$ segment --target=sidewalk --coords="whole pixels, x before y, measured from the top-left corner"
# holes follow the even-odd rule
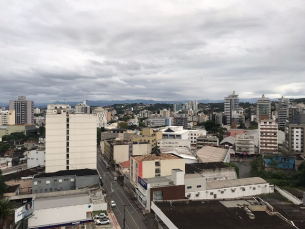
[[[109,218],[113,223],[113,228],[117,229],[121,229],[121,228],[114,214],[115,213],[113,213],[109,211],[107,211]]]

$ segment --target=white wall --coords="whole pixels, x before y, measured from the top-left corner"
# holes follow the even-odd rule
[[[45,166],[45,151],[32,150],[27,152],[27,169],[39,166]]]
[[[157,144],[160,148],[165,147],[186,147],[191,148],[191,141],[187,139],[162,139],[160,140],[159,140]]]
[[[107,209],[107,203],[102,203],[98,204],[93,204],[93,209],[91,210],[96,211],[106,211]]]
[[[87,215],[86,213],[88,212],[92,212],[92,207],[90,208],[87,206],[93,204],[82,204],[84,205],[79,205],[63,207],[44,209],[34,210],[34,213],[35,217],[30,217],[28,221],[28,227],[36,227],[44,225],[50,225],[64,223],[69,222],[73,222],[82,220],[86,220]],[[35,207],[35,202],[34,205]]]

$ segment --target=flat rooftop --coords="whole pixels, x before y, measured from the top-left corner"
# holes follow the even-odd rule
[[[180,159],[181,159],[180,157],[170,154],[162,154],[159,156],[158,156],[154,154],[150,154],[148,155],[143,155],[137,156],[133,156],[134,159],[138,161],[146,161],[163,160]]]
[[[303,205],[298,205],[290,204],[284,203],[286,204],[272,204],[272,205],[275,209],[277,211],[289,220],[293,221],[296,226],[300,229],[305,229],[305,206]]]
[[[186,164],[185,166],[186,174],[199,173],[203,172],[205,170],[213,170],[225,168],[229,168],[229,166],[224,164],[225,163],[219,162],[210,162],[208,163],[200,163]]]
[[[239,207],[227,207],[218,201],[173,201],[171,205],[169,202],[154,202],[156,205],[177,228],[181,228],[200,229],[204,228],[215,229],[222,229],[226,228],[235,229],[268,229],[274,228],[279,229],[290,229],[294,227],[278,217],[274,215],[272,216],[263,211],[255,211],[251,212],[255,215],[255,219],[250,219],[245,210]]]
[[[168,154],[170,153],[178,156],[183,158],[192,159],[196,160],[196,158],[188,147],[161,147],[160,149],[161,153],[165,153]]]
[[[263,179],[259,177],[251,177],[249,178],[245,178],[229,180],[221,180],[209,182],[206,183],[206,189],[208,190],[215,189],[228,188],[242,186],[248,185],[267,184],[268,182]]]

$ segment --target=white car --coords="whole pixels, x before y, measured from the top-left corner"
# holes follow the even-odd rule
[[[96,222],[97,225],[103,225],[108,224],[111,222],[107,219],[104,220],[102,219],[98,220]]]
[[[99,216],[104,218],[108,216],[104,213],[100,213]]]
[[[116,205],[115,201],[111,201],[111,207],[116,207]]]

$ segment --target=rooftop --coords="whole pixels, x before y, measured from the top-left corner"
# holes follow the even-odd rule
[[[127,161],[119,163],[123,168],[129,168],[130,166],[130,161]]]
[[[87,169],[79,169],[77,170],[63,170],[55,172],[49,173],[43,173],[36,175],[35,174],[35,178],[52,177],[59,176],[72,175],[81,176],[94,175],[98,175],[98,174],[97,170]]]
[[[197,173],[202,173],[203,170],[209,170],[214,169],[212,170],[226,168],[230,167],[221,162],[211,162],[209,163],[200,163],[186,164],[185,166],[186,174]]]
[[[196,157],[192,154],[191,150],[187,147],[161,147],[160,149],[161,153],[165,153],[168,154],[170,153],[183,158],[192,159],[196,160]]]
[[[205,185],[207,185],[206,189],[208,190],[215,189],[228,188],[242,186],[249,185],[264,184],[269,183],[263,179],[259,177],[251,177],[249,178],[245,178],[229,180],[221,180],[209,182]]]
[[[170,154],[162,154],[159,156],[158,156],[154,154],[149,154],[149,155],[133,156],[132,156],[135,160],[140,161],[146,161],[163,160],[168,160],[177,159],[181,159],[180,157]]]
[[[200,162],[206,163],[207,162],[222,162],[226,156],[228,152],[228,149],[221,148],[208,146],[204,146],[204,147],[198,150],[197,152],[197,156]]]
[[[244,229],[248,228],[251,229],[258,228],[262,229],[269,228],[286,229],[295,228],[277,216],[268,214],[264,211],[255,211],[251,212],[255,215],[255,219],[250,219],[245,210],[237,206],[228,208],[225,205],[218,201],[173,201],[171,202],[154,202],[156,205],[177,228],[185,228],[200,229],[204,227],[211,229],[221,229],[225,228]]]
[[[235,137],[231,136],[225,138],[219,143],[221,144],[228,143],[233,145],[235,142]]]

